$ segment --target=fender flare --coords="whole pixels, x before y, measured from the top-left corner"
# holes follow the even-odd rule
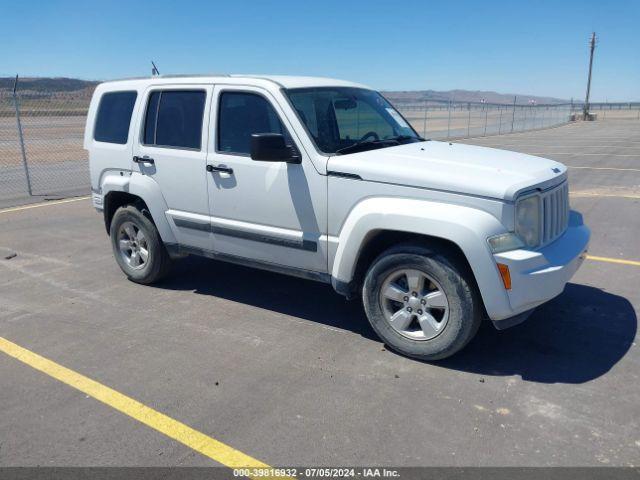
[[[492,215],[484,211],[466,206],[423,200],[389,197],[373,197],[361,201],[351,210],[340,231],[338,238],[338,246],[331,271],[333,281],[339,283],[348,283],[352,281],[359,256],[370,235],[379,231],[394,231],[425,235],[450,241],[457,245],[465,256],[474,275],[487,312],[491,315],[504,313],[508,315],[511,310],[507,293],[503,286],[498,269],[487,242],[487,237],[507,231],[505,227]]]
[[[109,193],[114,191],[125,192],[140,197],[146,204],[152,217],[160,236],[164,243],[177,243],[175,236],[166,218],[165,213],[168,209],[166,202],[159,186],[153,179],[148,176],[142,175],[136,172],[125,172],[121,176],[121,170],[110,172],[106,172],[102,175],[100,187],[103,198]]]

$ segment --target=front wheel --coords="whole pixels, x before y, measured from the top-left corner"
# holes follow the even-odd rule
[[[170,266],[170,259],[162,240],[153,222],[134,206],[129,205],[119,208],[114,214],[110,228],[110,236],[114,255],[119,266],[129,279],[135,282],[143,284],[149,284],[159,281],[167,274]]]
[[[363,287],[363,303],[368,318],[373,328],[385,343],[393,349],[408,356],[424,360],[438,360],[452,355],[462,349],[476,334],[482,319],[480,302],[467,273],[446,256],[415,247],[397,247],[387,251],[377,258],[367,272]]]

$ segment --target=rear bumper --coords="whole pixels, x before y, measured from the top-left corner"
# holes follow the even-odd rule
[[[590,238],[590,230],[582,223],[582,216],[573,210],[570,214],[569,226],[563,235],[552,243],[538,250],[514,250],[494,255],[495,261],[508,266],[511,278],[512,288],[508,292],[508,297],[512,315],[491,317],[497,328],[501,329],[522,322],[534,308],[554,298],[563,291],[567,282],[571,279],[582,263],[586,255]]]

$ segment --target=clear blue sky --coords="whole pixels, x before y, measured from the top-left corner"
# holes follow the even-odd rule
[[[596,52],[592,97],[593,101],[640,100],[640,0],[472,1],[304,1],[187,1],[80,1],[0,0],[0,75],[65,76],[89,79],[107,79],[150,74],[149,59],[155,59],[162,73],[209,72],[292,74],[331,76],[362,82],[379,89],[465,89],[582,98],[585,90],[589,33],[595,29],[600,39]]]

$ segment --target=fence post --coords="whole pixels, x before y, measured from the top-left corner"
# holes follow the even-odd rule
[[[516,101],[517,97],[515,95],[514,98],[513,107],[512,116],[511,133],[513,133],[514,129],[515,111],[516,107]]]
[[[18,76],[17,74],[14,82],[13,95],[13,99],[16,117],[17,128],[18,132],[21,150],[23,166],[24,169],[27,186],[29,196],[33,196],[30,176],[28,166],[23,134],[21,122],[19,104],[17,94],[17,90]]]
[[[488,113],[488,106],[489,105],[485,106],[485,118],[484,129],[483,136],[486,136],[487,127]]]
[[[450,133],[451,115],[451,100],[449,100],[448,107],[448,122],[447,135],[447,139],[451,138],[450,137]]]
[[[573,114],[574,110],[574,100],[572,96],[570,106],[569,116],[570,118]]]
[[[470,125],[471,109],[471,105],[469,101],[468,106],[468,118],[467,133],[467,137],[470,137]]]
[[[426,137],[427,139],[427,100],[425,100],[424,109],[425,109],[424,114],[423,135],[425,139]]]
[[[499,117],[499,130],[498,135],[502,134],[501,133],[502,117],[502,106],[499,107],[500,114]]]

